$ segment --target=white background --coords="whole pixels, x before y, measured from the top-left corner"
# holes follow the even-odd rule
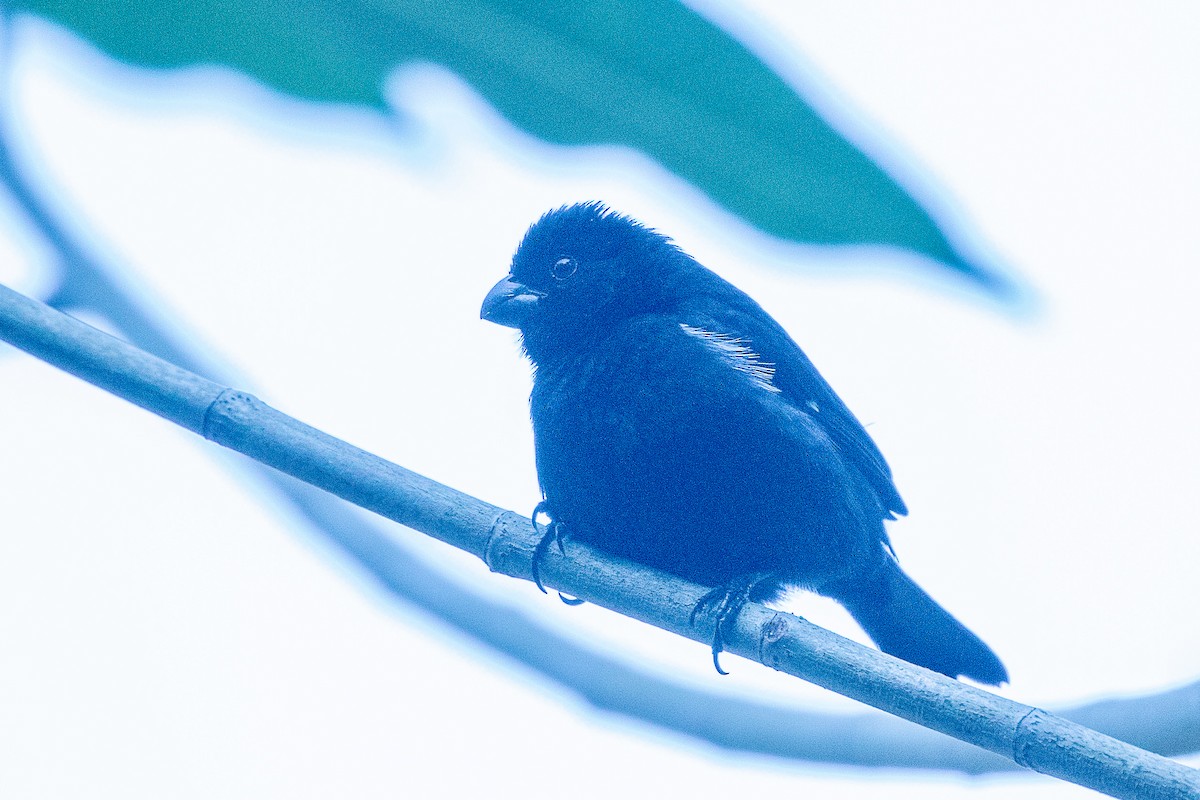
[[[526,404],[529,374],[510,331],[478,321],[478,305],[532,219],[559,203],[600,198],[672,235],[683,247],[757,298],[788,328],[872,432],[891,463],[912,515],[889,529],[906,569],[999,652],[1014,678],[1003,694],[1045,707],[1173,687],[1199,674],[1196,488],[1200,476],[1198,262],[1200,78],[1194,51],[1200,13],[1192,4],[1015,3],[987,10],[962,4],[810,3],[790,9],[762,0],[743,8],[703,5],[796,85],[815,90],[824,109],[1030,289],[1033,301],[1020,312],[999,307],[917,258],[894,252],[831,253],[769,241],[636,153],[550,148],[515,131],[448,72],[409,66],[388,83],[397,118],[385,123],[354,111],[302,109],[224,71],[150,75],[111,62],[55,27],[25,19],[16,28],[10,114],[23,159],[55,203],[168,321],[233,364],[262,398],[311,424],[485,500],[525,512],[537,499]],[[1035,777],[967,780],[928,774],[848,771],[734,755],[603,714],[379,595],[207,443],[26,356],[5,349],[0,360],[0,795],[7,797],[706,797],[729,793],[807,797],[1085,797],[1086,790]],[[731,677],[713,675],[705,649],[593,607],[571,609],[409,530],[394,534],[484,591],[638,663],[712,690],[850,712],[855,704],[730,657]],[[47,256],[5,199],[0,201],[0,281],[39,294],[53,281]],[[853,636],[856,629],[837,607],[799,595],[787,607]]]

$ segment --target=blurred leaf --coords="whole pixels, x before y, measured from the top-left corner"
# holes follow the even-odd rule
[[[386,109],[380,90],[388,73],[404,62],[420,60],[442,64],[464,78],[514,124],[547,141],[568,145],[620,144],[641,150],[736,214],[772,235],[808,244],[887,244],[922,253],[1000,292],[1004,281],[954,249],[927,212],[883,171],[821,119],[796,92],[731,36],[672,0],[512,0],[439,0],[109,0],[103,3],[62,0],[15,0],[15,6],[65,25],[119,59],[155,69],[214,63],[237,69],[279,91],[307,100],[357,104]]]

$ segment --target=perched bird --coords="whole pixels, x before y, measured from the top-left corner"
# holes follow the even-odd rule
[[[888,466],[872,439],[781,326],[748,296],[695,261],[665,236],[594,201],[550,211],[530,227],[513,258],[510,273],[486,295],[480,317],[521,331],[523,349],[535,367],[531,404],[538,476],[547,513],[572,539],[715,589],[696,608],[719,612],[713,660],[720,649],[721,625],[748,600],[771,601],[793,586],[813,591],[842,603],[881,650],[938,672],[996,685],[1008,679],[997,655],[910,579],[897,563],[883,523],[907,512]]]

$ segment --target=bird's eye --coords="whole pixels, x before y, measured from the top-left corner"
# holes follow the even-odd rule
[[[551,269],[551,273],[554,278],[559,281],[565,280],[575,274],[578,269],[578,264],[575,259],[568,257],[562,257],[554,262]]]

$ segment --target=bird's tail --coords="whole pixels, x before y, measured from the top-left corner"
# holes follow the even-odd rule
[[[856,580],[853,586],[839,586],[828,594],[843,604],[881,650],[902,659],[952,677],[965,676],[983,684],[998,685],[1008,680],[1007,671],[993,651],[981,640],[938,604],[903,571],[889,552],[883,566],[866,581]]]

